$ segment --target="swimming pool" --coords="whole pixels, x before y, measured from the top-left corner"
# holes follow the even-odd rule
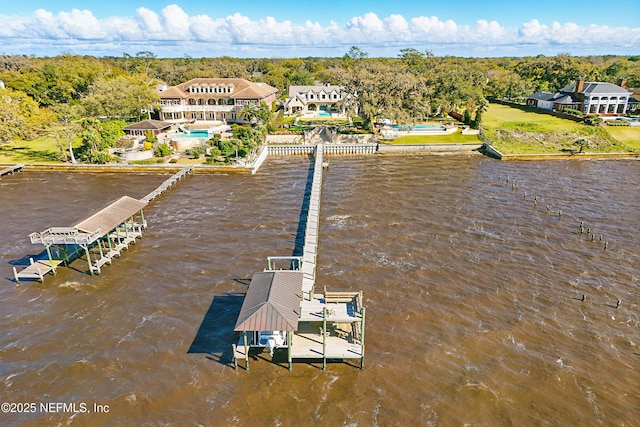
[[[444,128],[444,126],[440,125],[423,125],[407,126],[409,125],[404,126],[394,125],[393,128],[398,130],[402,129],[403,130],[407,128],[414,129],[414,130],[419,129],[437,129],[439,130]]]
[[[422,132],[437,131],[441,131],[445,130],[445,127],[441,125],[425,124],[417,124],[419,125],[411,126],[406,125],[404,126],[399,125],[395,125],[391,128],[394,130],[403,131]]]

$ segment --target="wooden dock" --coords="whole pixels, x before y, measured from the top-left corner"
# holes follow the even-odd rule
[[[111,264],[113,259],[119,257],[122,251],[141,238],[146,225],[142,208],[170,188],[193,170],[193,166],[187,166],[174,174],[153,191],[140,200],[124,196],[85,220],[70,227],[51,227],[39,233],[30,233],[31,243],[44,245],[45,249],[44,255],[37,260],[30,259],[30,265],[19,272],[13,267],[16,282],[23,280],[36,280],[43,282],[45,274],[54,273],[59,264],[68,264],[75,259],[84,256],[88,265],[88,273],[93,274],[100,274],[103,266]],[[22,169],[22,164],[1,170],[4,175]]]
[[[17,271],[16,267],[13,267],[14,278],[17,283],[19,283],[20,279],[31,280],[36,280],[42,283],[44,282],[44,276],[49,273],[55,274],[57,267],[65,261],[63,260],[49,260],[43,259],[34,261],[34,259],[30,257],[30,265],[21,271]]]
[[[324,151],[322,143],[315,146],[315,162],[313,167],[304,234],[302,256],[267,257],[268,268],[261,273],[254,274],[234,330],[242,334],[237,343],[232,345],[234,366],[238,367],[238,360],[244,360],[244,369],[249,370],[250,348],[268,348],[272,356],[275,349],[286,350],[288,365],[291,371],[294,359],[321,359],[323,370],[330,359],[360,359],[360,368],[364,368],[365,334],[365,310],[362,292],[324,292],[315,293],[316,272],[319,236],[320,208],[324,163]],[[287,269],[279,268],[284,264]]]
[[[188,174],[191,174],[193,170],[193,166],[187,166],[182,169],[163,182],[160,186],[143,198],[141,200],[146,202],[150,202],[159,196],[171,187]]]
[[[22,172],[24,168],[24,165],[20,164],[16,165],[10,166],[0,169],[0,180],[3,176],[13,174],[17,172]]]

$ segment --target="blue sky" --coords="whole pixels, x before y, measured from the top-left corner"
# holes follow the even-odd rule
[[[271,57],[341,56],[354,44],[374,56],[396,56],[403,47],[432,51],[435,55],[474,56],[503,56],[554,55],[563,51],[575,55],[640,54],[640,0],[617,0],[611,3],[589,0],[573,2],[561,0],[512,1],[460,0],[453,2],[434,1],[326,0],[312,2],[294,1],[225,1],[207,2],[191,0],[159,1],[137,0],[114,0],[98,2],[66,0],[11,1],[0,8],[0,54],[21,54],[41,56],[54,56],[65,52],[98,56],[131,54],[149,50],[160,57],[200,56]]]

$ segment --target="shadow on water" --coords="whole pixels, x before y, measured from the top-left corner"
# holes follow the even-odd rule
[[[224,365],[233,366],[233,357],[232,344],[236,342],[237,337],[234,329],[236,320],[240,312],[245,295],[244,293],[230,293],[224,295],[214,296],[209,308],[203,319],[194,339],[187,353],[195,353],[206,354],[208,359],[216,361]]]
[[[46,260],[48,259],[46,251],[43,251],[37,254],[28,254],[18,259],[11,260],[7,263],[14,266],[26,266],[30,265],[30,259],[33,259],[35,261],[42,260]]]
[[[309,155],[310,160],[308,172],[303,201],[301,208],[299,220],[295,238],[294,248],[292,256],[302,256],[304,244],[306,226],[310,202],[310,198],[313,181],[313,176],[315,164],[315,158],[313,155]]]

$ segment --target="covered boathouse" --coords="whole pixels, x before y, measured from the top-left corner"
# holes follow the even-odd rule
[[[22,279],[43,281],[46,274],[50,272],[55,275],[56,269],[60,264],[68,264],[75,259],[86,256],[90,274],[99,273],[105,264],[111,264],[112,259],[119,256],[121,251],[126,248],[141,236],[146,224],[143,213],[143,208],[147,205],[148,201],[138,200],[127,196],[123,196],[91,216],[69,227],[51,227],[41,232],[30,233],[29,237],[32,243],[44,245],[45,249],[35,260],[30,259],[30,265],[20,272],[13,268],[16,283]]]
[[[249,370],[249,352],[251,348],[267,348],[273,358],[275,350],[286,351],[289,370],[296,359],[321,359],[325,370],[327,359],[359,359],[361,369],[364,365],[364,341],[365,309],[362,303],[362,292],[325,292],[321,294],[303,292],[304,273],[300,270],[266,270],[253,275],[234,330],[241,333],[238,343],[233,345],[234,364],[237,368],[238,359],[244,359],[245,369]]]

